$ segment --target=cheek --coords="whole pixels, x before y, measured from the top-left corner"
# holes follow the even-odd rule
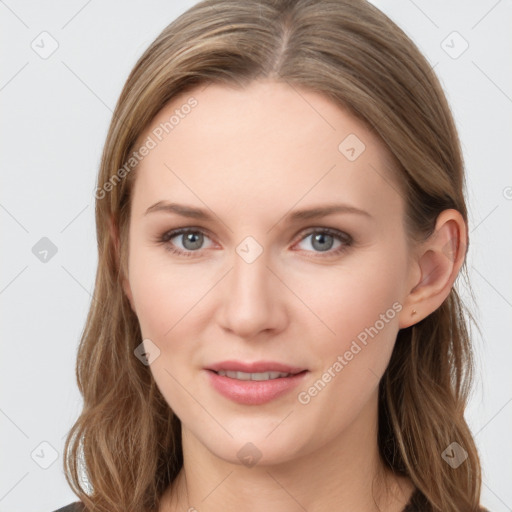
[[[188,320],[190,315],[194,315],[194,309],[211,287],[212,276],[206,276],[200,265],[192,269],[180,264],[171,264],[164,248],[153,252],[135,251],[131,254],[130,267],[130,283],[136,312],[141,328],[143,336],[162,340],[166,336],[171,336],[170,332],[179,322]]]
[[[314,279],[310,275],[304,274],[296,280],[297,285],[296,293],[314,314],[306,316],[311,327],[315,324],[324,341],[317,347],[327,353],[342,350],[360,335],[364,339],[364,332],[375,327],[380,331],[398,331],[398,313],[401,309],[403,275],[405,271],[405,265],[397,264],[397,256],[381,253],[349,262],[344,266],[337,269],[333,268],[316,273]]]
[[[297,400],[301,405],[301,412],[311,418],[322,417],[322,428],[326,436],[333,435],[340,430],[340,425],[348,425],[362,410],[376,392],[379,382],[389,362],[398,330],[398,315],[402,308],[400,291],[401,275],[405,267],[396,266],[396,259],[382,256],[371,265],[361,262],[361,266],[355,265],[346,271],[335,272],[323,283],[328,293],[310,293],[308,298],[312,310],[316,311],[333,333],[322,326],[322,336],[314,345],[314,354],[317,359],[313,374],[307,384],[297,391]],[[314,317],[309,324],[318,323]],[[330,411],[328,416],[321,411]],[[311,328],[310,333],[316,332]]]

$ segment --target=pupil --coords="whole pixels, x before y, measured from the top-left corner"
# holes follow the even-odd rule
[[[329,250],[332,247],[333,243],[333,238],[331,235],[323,233],[317,233],[313,238],[313,247],[321,251]],[[330,243],[326,243],[326,237],[328,238]],[[318,242],[321,244],[318,246],[314,245]]]
[[[201,233],[186,233],[184,236],[183,240],[183,244],[186,249],[191,250],[200,248],[202,244],[202,240],[203,236]]]

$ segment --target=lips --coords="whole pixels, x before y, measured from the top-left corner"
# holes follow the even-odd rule
[[[277,362],[263,361],[249,363],[237,361],[225,361],[211,365],[205,369],[210,385],[220,394],[234,402],[246,405],[261,405],[283,396],[291,391],[303,382],[308,370],[300,367],[296,367]]]

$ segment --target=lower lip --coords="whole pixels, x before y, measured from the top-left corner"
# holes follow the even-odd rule
[[[206,370],[209,375],[210,381],[213,387],[222,395],[231,400],[238,403],[248,405],[258,405],[266,403],[279,397],[290,391],[298,385],[305,377],[307,370],[289,377],[285,377],[263,381],[245,381],[219,375],[211,370]]]

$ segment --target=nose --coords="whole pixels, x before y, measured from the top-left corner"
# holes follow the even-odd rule
[[[267,255],[265,251],[256,259],[250,263],[236,253],[234,254],[232,269],[223,281],[218,312],[218,321],[224,329],[239,337],[246,339],[253,339],[263,332],[278,332],[285,328],[287,320],[285,288],[275,274],[275,270],[270,269]]]

